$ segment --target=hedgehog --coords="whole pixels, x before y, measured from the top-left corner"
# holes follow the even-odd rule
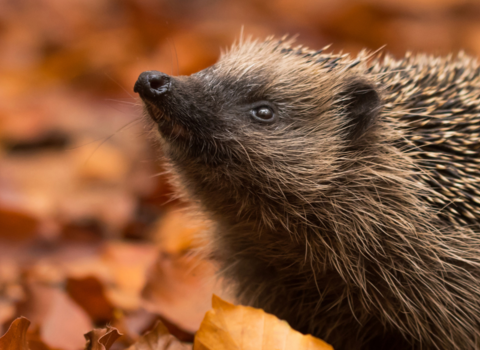
[[[387,53],[360,52],[356,57],[323,49],[316,51],[295,44],[291,38],[276,39],[271,37],[265,40],[241,39],[222,55],[216,64],[189,76],[172,76],[156,71],[142,72],[134,86],[158,135],[159,144],[172,172],[174,184],[212,221],[211,255],[229,286],[233,286],[239,302],[263,309],[286,321],[296,330],[324,339],[336,349],[479,349],[480,344],[480,67],[476,60],[463,53],[442,57],[408,53],[404,58],[396,59]]]

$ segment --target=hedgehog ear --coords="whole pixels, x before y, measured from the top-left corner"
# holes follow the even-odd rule
[[[349,84],[342,94],[342,100],[345,105],[347,124],[346,122],[347,132],[347,138],[355,142],[358,139],[375,123],[380,107],[381,101],[378,93],[373,85],[367,82],[361,81],[356,81]]]

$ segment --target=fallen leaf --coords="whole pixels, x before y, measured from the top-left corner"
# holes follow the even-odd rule
[[[27,302],[20,306],[20,312],[27,316],[35,327],[39,327],[39,334],[40,338],[47,346],[64,350],[76,350],[82,347],[84,343],[81,334],[92,328],[90,319],[85,311],[79,306],[60,288],[56,286],[47,285],[35,282],[29,282],[26,285]]]
[[[147,271],[155,260],[157,253],[157,248],[150,244],[115,241],[106,241],[101,247],[91,254],[83,258],[75,259],[70,259],[67,263],[65,258],[59,257],[57,265],[61,266],[65,275],[72,280],[83,280],[89,278],[95,279],[101,284],[101,288],[108,303],[116,309],[122,309],[126,311],[133,311],[138,309],[141,303],[141,292],[146,282],[147,275]],[[86,307],[85,303],[79,301],[82,297],[78,293],[82,293],[83,287],[77,288],[77,295],[72,297],[83,307]],[[108,311],[106,307],[103,311]],[[104,297],[97,296],[99,299]]]
[[[160,220],[152,235],[159,249],[159,255],[149,274],[147,281],[142,293],[144,301],[143,305],[147,310],[157,313],[184,330],[190,332],[196,332],[205,314],[211,307],[211,294],[220,292],[220,284],[215,275],[215,266],[209,261],[194,253],[194,250],[199,243],[194,241],[198,233],[206,229],[205,223],[192,218],[189,214],[181,210],[173,210],[166,213]]]
[[[310,335],[304,335],[292,329],[287,323],[262,310],[249,307],[233,305],[213,295],[212,301],[213,309],[207,312],[194,341],[194,350],[272,350],[282,349],[311,350],[333,350],[332,346]]]
[[[19,317],[13,321],[6,333],[0,339],[0,350],[29,350],[27,342],[27,332],[30,322],[27,318],[23,317]]]
[[[134,344],[126,350],[191,350],[192,348],[190,344],[183,343],[173,336],[168,330],[162,322],[158,321],[152,330],[146,333]]]
[[[141,304],[141,293],[146,283],[148,268],[154,263],[157,250],[150,244],[137,244],[117,242],[111,242],[105,246],[105,248],[102,253],[101,260],[102,265],[108,267],[111,284],[106,286],[106,296],[115,307],[127,310],[137,310]]]
[[[15,263],[9,259],[0,259],[0,334],[2,334],[10,323],[16,316],[16,304],[25,299],[25,294],[20,282],[21,277],[19,268]],[[0,251],[0,257],[2,254]]]
[[[3,324],[12,319],[15,315],[16,310],[15,305],[14,303],[8,300],[4,300],[0,299],[0,334],[2,333],[3,329]]]
[[[93,143],[78,149],[80,150],[79,158],[83,160],[79,165],[78,174],[82,181],[110,181],[113,183],[122,183],[129,170],[125,152],[123,153],[117,148],[106,143],[99,148],[97,144]]]
[[[200,243],[195,241],[200,232],[208,229],[207,223],[196,218],[184,209],[174,209],[166,212],[157,222],[151,233],[153,241],[165,252],[172,254],[178,254],[196,247]]]
[[[53,348],[44,343],[41,337],[39,326],[34,329],[29,329],[28,334],[27,332],[28,346],[29,350],[62,350],[64,349]]]
[[[167,319],[166,318],[159,315],[157,320],[163,323],[163,324],[174,337],[183,342],[189,343],[193,343],[194,337],[194,332],[189,332],[181,328],[177,325],[171,322]]]
[[[118,329],[123,335],[122,342],[128,345],[133,344],[147,330],[151,329],[158,317],[157,315],[149,312],[143,309],[139,309],[132,312],[130,311],[125,312],[122,310],[117,309],[115,313],[115,318],[108,324]]]
[[[157,313],[161,315],[184,330],[191,332],[195,332],[198,328],[206,312],[211,308],[210,297],[214,291],[218,290],[214,274],[215,270],[211,263],[207,261],[200,260],[190,256],[180,254],[176,255],[160,254],[150,273],[149,279],[142,293],[144,300],[143,306],[149,311]]]
[[[113,344],[122,334],[119,333],[117,329],[113,327],[108,326],[105,328],[99,329],[95,329],[83,335],[85,336],[86,342],[85,350],[109,350]]]
[[[39,221],[33,216],[26,213],[2,206],[0,206],[0,236],[5,239],[19,241],[28,239],[34,237],[38,230],[39,226]]]
[[[109,322],[114,316],[114,308],[105,295],[105,289],[101,282],[96,278],[92,276],[87,276],[89,277],[74,279],[76,278],[68,278],[66,282],[66,290],[70,297],[85,310],[96,324],[103,322]]]

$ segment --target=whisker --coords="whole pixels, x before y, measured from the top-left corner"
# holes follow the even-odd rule
[[[179,65],[178,56],[177,52],[176,47],[173,40],[167,39],[170,43],[173,48],[174,54],[175,54],[176,70],[175,75],[179,76]],[[172,70],[173,72],[173,67]]]
[[[105,76],[110,79],[110,80],[116,84],[128,95],[133,99],[136,100],[136,96],[134,95],[123,86],[117,81],[110,76],[107,72],[104,72]]]
[[[133,120],[124,125],[113,133],[107,137],[98,145],[95,148],[88,157],[85,162],[84,165],[85,166],[97,150],[108,141],[118,133],[120,132],[129,126],[130,126],[142,120],[141,118],[137,118]],[[85,146],[86,145],[81,145],[83,146],[75,147],[77,148]],[[86,143],[88,144],[92,143],[91,141],[90,143]]]
[[[116,102],[120,103],[127,104],[135,106],[141,106],[141,103],[137,103],[133,102],[124,101],[116,99],[104,99],[105,101]]]
[[[154,174],[149,177],[150,179],[163,176],[166,175],[171,174],[171,171],[170,171],[166,170],[168,171],[159,172]]]

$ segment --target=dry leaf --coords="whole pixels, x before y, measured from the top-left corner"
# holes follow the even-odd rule
[[[87,341],[86,344],[85,350],[109,350],[113,344],[122,334],[119,333],[117,329],[113,327],[108,326],[105,328],[99,329],[95,329],[83,335]]]
[[[205,230],[205,224],[182,211],[174,210],[167,213],[162,217],[153,234],[159,249],[160,253],[150,272],[148,280],[142,293],[144,300],[143,306],[149,311],[157,313],[188,332],[196,332],[206,312],[211,308],[210,297],[214,292],[220,292],[215,273],[215,268],[211,262],[203,259],[199,256],[192,253],[191,249],[195,248],[194,238],[200,231]]]
[[[168,330],[162,323],[163,322],[158,321],[155,326],[152,330],[144,334],[137,342],[126,350],[191,350],[192,348],[190,344],[183,343],[173,336]]]
[[[39,337],[47,346],[64,350],[76,350],[82,347],[84,343],[81,335],[93,327],[87,313],[77,304],[60,288],[35,282],[30,282],[25,285],[27,296],[27,301],[20,306],[20,311],[30,319],[34,327],[39,327]]]
[[[105,295],[105,289],[101,282],[96,277],[88,276],[89,277],[74,279],[76,278],[68,278],[66,282],[66,290],[70,297],[86,311],[95,323],[106,322],[110,321],[113,317],[114,312],[114,308]]]
[[[18,241],[22,240],[26,240],[33,237],[37,231],[39,226],[39,221],[35,217],[24,212],[17,211],[13,209],[5,207],[0,206],[0,236],[5,239]]]
[[[194,350],[281,350],[285,349],[306,350],[333,350],[332,346],[310,335],[304,335],[292,329],[287,323],[260,309],[242,306],[236,306],[226,302],[214,295],[212,299],[213,309],[207,313],[195,337]]]
[[[44,343],[41,337],[40,331],[39,327],[36,327],[36,328],[32,330],[30,328],[27,334],[28,342],[28,349],[31,350],[65,350],[63,349],[53,348]]]
[[[101,264],[108,268],[111,281],[110,285],[106,285],[106,296],[115,307],[127,310],[134,310],[138,309],[141,303],[141,293],[146,283],[148,268],[154,263],[156,255],[156,248],[149,244],[136,244],[121,242],[111,242],[107,244],[102,252],[101,260]]]
[[[16,312],[15,304],[12,301],[8,300],[4,300],[0,299],[0,334],[4,333],[3,332],[3,324],[10,320],[15,316]]]
[[[27,337],[27,332],[30,322],[27,318],[21,317],[14,320],[4,336],[0,337],[0,350],[28,350]]]
[[[128,345],[130,345],[149,329],[151,328],[158,316],[143,309],[137,310],[133,312],[124,312],[117,309],[115,314],[115,318],[111,321],[110,325],[117,328],[119,332],[123,334],[122,342]]]
[[[162,251],[171,254],[179,254],[195,247],[201,242],[194,241],[199,232],[204,231],[208,228],[206,223],[195,217],[184,210],[174,209],[166,212],[156,224],[151,233],[153,241],[160,247]]]
[[[143,307],[149,311],[154,312],[159,314],[186,331],[195,332],[198,328],[206,312],[211,308],[210,299],[211,294],[216,291],[214,272],[214,268],[210,262],[201,260],[181,254],[175,255],[160,254],[157,261],[151,270],[148,282],[145,287],[142,294],[144,300]]]

